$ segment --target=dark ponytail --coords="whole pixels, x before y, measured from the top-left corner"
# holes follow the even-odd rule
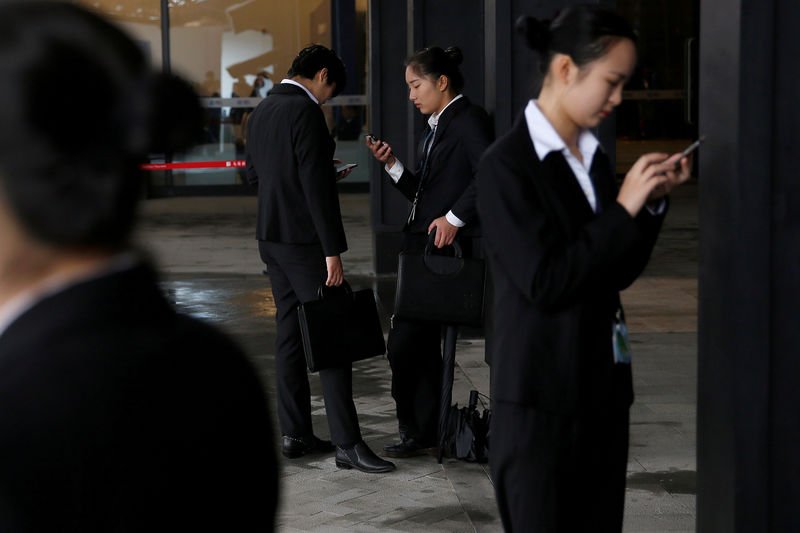
[[[192,87],[176,77],[153,71],[138,46],[117,27],[85,9],[69,3],[49,0],[14,0],[0,3],[0,98],[4,103],[0,111],[0,185],[5,200],[28,232],[39,241],[56,245],[114,249],[126,246],[144,177],[138,167],[147,154],[184,150],[199,139],[202,129],[202,110]],[[58,87],[53,87],[52,80],[59,80]]]
[[[458,47],[453,46],[443,49],[435,46],[418,50],[414,55],[407,60],[406,65],[416,72],[435,81],[443,75],[448,78],[450,86],[456,94],[461,93],[466,83],[459,67],[463,62],[463,55],[461,51]]]
[[[516,29],[525,39],[528,46],[539,54],[541,75],[546,75],[553,57],[558,53],[569,55],[573,62],[580,68],[603,56],[613,44],[626,37],[636,44],[637,38],[629,23],[614,10],[598,5],[569,6],[561,11],[553,21],[539,20],[529,16],[524,16],[517,20]]]

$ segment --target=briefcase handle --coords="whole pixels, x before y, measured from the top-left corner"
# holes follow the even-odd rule
[[[455,240],[449,245],[454,251],[454,256],[439,255],[432,253],[434,245],[436,228],[429,234],[428,240],[422,258],[423,264],[431,273],[442,276],[450,276],[458,274],[464,266],[465,261],[462,256],[462,249],[459,243]]]
[[[425,247],[424,254],[427,255],[432,255],[433,248],[435,247],[435,237],[437,228],[435,226],[432,231],[428,235],[428,241]],[[462,249],[458,241],[454,240],[450,245],[454,250],[454,257],[458,258],[462,258]]]
[[[332,292],[338,292],[344,290],[345,294],[349,299],[353,299],[353,292],[351,287],[349,283],[344,279],[342,283],[339,287],[327,287],[324,283],[319,286],[317,296],[319,300],[324,300],[326,291],[330,297]]]

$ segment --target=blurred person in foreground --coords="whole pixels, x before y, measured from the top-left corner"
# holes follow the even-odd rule
[[[54,1],[20,0],[0,3],[0,183],[0,527],[0,531],[21,532],[196,531],[272,531],[277,497],[277,476],[267,404],[259,379],[241,351],[226,336],[191,318],[177,314],[162,295],[153,269],[129,241],[143,178],[138,166],[146,153],[186,149],[199,134],[201,111],[191,88],[177,78],[152,72],[135,43],[111,24],[75,5]],[[66,90],[54,94],[46,88],[51,77],[73,80]]]

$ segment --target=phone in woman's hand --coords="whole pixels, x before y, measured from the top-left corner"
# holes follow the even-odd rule
[[[377,136],[371,133],[369,133],[368,135],[367,133],[367,138],[370,145],[375,145],[377,142],[379,145],[379,147],[388,144],[383,141]],[[394,154],[390,151],[388,155],[392,155]]]
[[[680,165],[681,160],[687,157],[696,150],[705,139],[706,137],[703,135],[694,142],[687,147],[681,154],[679,158],[677,158],[674,164],[677,169]]]

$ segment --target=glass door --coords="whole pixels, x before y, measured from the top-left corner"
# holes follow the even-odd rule
[[[639,37],[639,53],[637,69],[623,94],[623,102],[617,109],[617,174],[624,174],[641,154],[654,151],[672,153],[681,151],[697,137],[696,111],[697,97],[697,58],[699,27],[699,0],[617,0],[617,8],[624,17],[632,23]]]
[[[168,48],[171,70],[193,83],[205,111],[204,129],[201,143],[186,154],[152,154],[150,162],[178,168],[149,172],[150,195],[253,193],[246,183],[243,167],[247,118],[272,86],[282,80],[299,50],[313,42],[334,48],[345,62],[348,72],[348,87],[323,107],[331,133],[337,138],[337,157],[345,161],[360,163],[343,186],[368,185],[368,152],[363,142],[367,108],[367,0],[295,0],[281,2],[266,0],[75,0],[110,18],[130,33],[156,67],[162,66],[162,49]],[[168,12],[168,24],[162,24],[162,12]]]
[[[180,0],[170,2],[170,45],[173,71],[192,81],[201,97],[206,114],[202,143],[189,153],[176,155],[174,159],[198,164],[209,163],[209,167],[173,171],[174,187],[232,186],[247,190],[244,168],[247,120],[250,114],[273,85],[282,81],[298,51],[312,42],[333,47],[346,62],[351,82],[342,94],[324,107],[331,133],[339,137],[338,148],[343,160],[357,162],[358,158],[353,139],[360,138],[366,101],[363,95],[366,36],[366,26],[356,24],[367,19],[365,13],[359,12],[355,0],[298,0],[287,2],[268,0]],[[361,173],[366,182],[366,163],[348,178],[348,182],[357,181]],[[346,39],[340,38],[342,25],[352,29]]]

